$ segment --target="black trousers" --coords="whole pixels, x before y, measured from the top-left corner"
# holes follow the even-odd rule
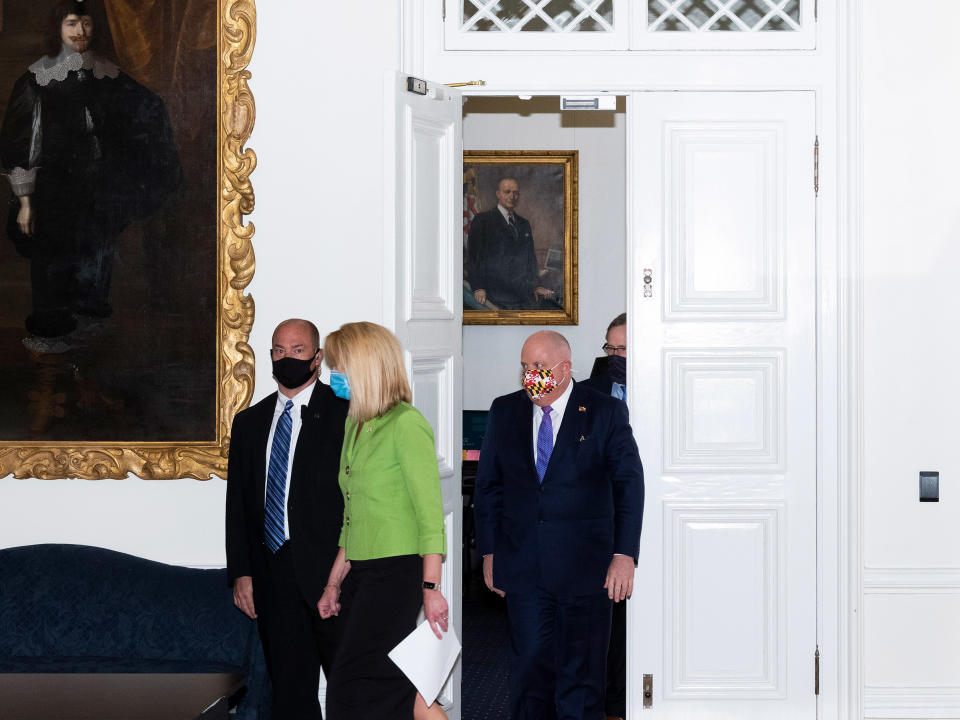
[[[422,603],[422,558],[417,554],[351,562],[351,568],[343,584],[340,613],[342,632],[341,644],[327,688],[327,720],[406,720],[412,718],[416,689],[388,656],[389,652],[416,627],[417,616]]]
[[[607,670],[605,711],[608,716],[619,717],[626,717],[626,614],[627,600],[613,604],[612,620],[610,642],[607,659]]]
[[[264,649],[266,664],[273,688],[271,710],[271,717],[280,720],[321,720],[323,716],[318,699],[319,677],[321,667],[327,678],[331,676],[338,637],[338,623],[336,618],[321,620],[315,604],[312,608],[296,584],[292,554],[289,541],[275,555],[263,548],[267,561],[267,576],[254,578],[254,602],[258,617],[258,629]]]
[[[604,720],[603,702],[606,676],[606,662],[610,633],[612,604],[605,591],[584,596],[562,596],[539,590],[528,593],[507,593],[506,598],[513,659],[510,677],[510,720]]]

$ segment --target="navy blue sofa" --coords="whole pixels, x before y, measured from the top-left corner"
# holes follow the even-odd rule
[[[177,567],[109,550],[78,545],[48,544],[0,549],[0,672],[245,672],[248,686],[237,707],[236,720],[263,720],[269,716],[269,684],[256,625],[235,608],[224,570]]]

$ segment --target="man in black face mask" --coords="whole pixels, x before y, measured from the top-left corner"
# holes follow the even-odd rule
[[[330,387],[318,380],[318,369],[323,358],[317,327],[307,320],[293,319],[280,323],[272,336],[271,358],[279,390],[236,416],[231,430],[226,510],[226,544],[228,577],[233,584],[235,605],[257,623],[273,688],[272,717],[322,719],[318,693],[320,668],[329,673],[337,640],[336,618],[321,619],[316,608],[330,567],[337,553],[343,510],[338,474],[348,402],[335,396]]]
[[[596,358],[588,383],[594,389],[605,394],[609,394],[626,402],[626,313],[622,313],[609,323],[602,349],[605,355]]]
[[[587,384],[602,393],[611,395],[625,401],[627,396],[626,379],[626,312],[615,317],[608,327],[602,348],[605,355],[597,359]],[[615,603],[613,610],[610,642],[607,661],[607,682],[605,700],[605,710],[607,717],[616,720],[625,717],[626,697],[626,601]]]

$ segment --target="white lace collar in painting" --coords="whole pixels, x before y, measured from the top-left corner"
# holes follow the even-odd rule
[[[44,86],[54,81],[61,82],[67,78],[68,73],[72,71],[87,70],[91,71],[96,79],[100,79],[104,77],[117,78],[120,69],[113,63],[89,51],[82,53],[71,52],[65,46],[56,58],[42,57],[27,68],[35,75],[37,85]]]

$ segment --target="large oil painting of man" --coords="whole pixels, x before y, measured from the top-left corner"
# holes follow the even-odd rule
[[[463,324],[564,324],[575,325],[578,321],[578,151],[464,151],[463,209],[464,235]]]
[[[253,0],[5,0],[0,7],[0,351],[0,476],[122,477],[131,472],[146,477],[204,476],[220,471],[231,413],[249,397],[253,377],[244,348],[253,312],[249,299],[239,294],[252,272],[252,254],[241,216],[253,206],[247,179],[254,157],[241,148],[253,121],[244,68],[253,42]],[[224,247],[234,240],[233,255]]]

